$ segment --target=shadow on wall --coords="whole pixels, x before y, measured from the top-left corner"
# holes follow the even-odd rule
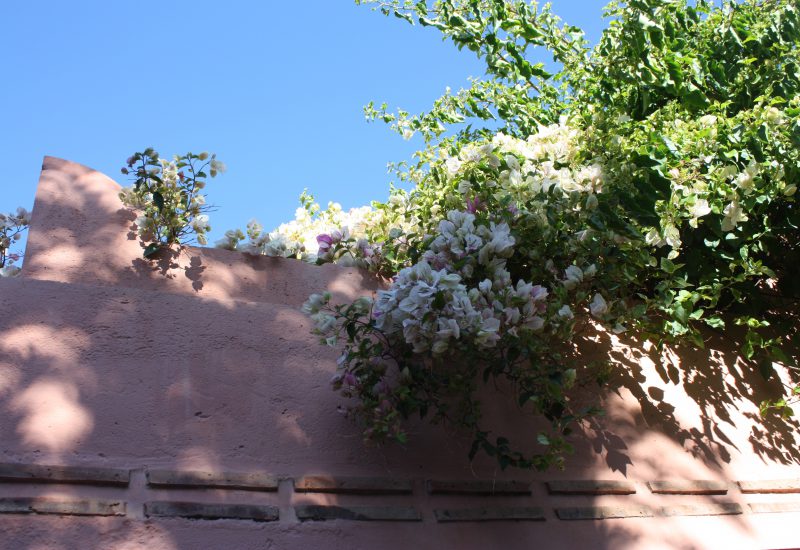
[[[564,472],[502,472],[485,456],[466,463],[470,440],[445,428],[413,423],[413,438],[407,447],[364,448],[358,429],[336,410],[346,403],[329,389],[338,353],[319,345],[299,307],[309,292],[328,286],[343,300],[377,288],[376,282],[357,270],[310,266],[290,260],[251,258],[225,251],[192,248],[151,261],[141,259],[141,246],[129,233],[131,214],[120,209],[114,183],[84,167],[49,158],[34,210],[23,277],[0,281],[0,411],[0,444],[6,461],[119,467],[261,471],[279,475],[329,474],[427,479],[716,479],[776,478],[800,464],[799,423],[758,416],[758,402],[781,392],[777,381],[766,382],[737,357],[736,335],[709,336],[706,351],[683,349],[658,354],[633,337],[618,337],[589,326],[578,344],[575,358],[585,363],[611,360],[613,383],[620,388],[602,397],[607,414],[588,425],[574,439],[576,451]],[[548,522],[546,528],[570,532],[576,547],[607,548],[651,540],[692,548],[688,535],[666,520],[647,535],[635,522]],[[123,548],[146,535],[162,539],[159,548],[175,548],[184,528],[173,524],[155,527],[129,520],[102,518],[82,522],[82,548]],[[390,526],[364,527],[364,538],[377,544],[392,533],[423,548],[464,540],[471,543],[489,535],[474,525],[453,530],[438,524]],[[517,408],[503,403],[486,412],[492,421],[517,441],[530,439],[531,427]],[[510,545],[531,546],[542,534],[523,522],[502,525]],[[308,526],[306,537],[323,545],[330,526]],[[734,532],[748,533],[747,518],[735,515],[725,520]],[[48,520],[53,542],[58,535],[57,522]],[[648,495],[634,495],[630,502],[646,504]],[[596,399],[596,392],[587,386],[583,399]]]
[[[24,274],[29,277],[75,282],[117,284],[124,280],[118,260],[139,248],[137,258],[141,257],[145,246],[138,241],[134,222],[137,216],[135,212],[123,206],[117,195],[122,188],[106,176],[83,166],[53,157],[45,157],[35,201],[31,224],[34,229],[30,234],[26,250],[27,259]],[[160,265],[163,275],[167,275],[171,265],[167,262]],[[76,269],[80,280],[70,280]],[[157,268],[152,264],[145,264],[150,272]]]
[[[665,410],[638,415],[633,400],[609,396],[607,418],[596,424],[563,473],[500,472],[484,457],[470,466],[465,462],[469,441],[440,427],[418,426],[408,448],[363,448],[357,428],[335,410],[342,401],[329,389],[328,381],[335,367],[335,354],[315,344],[304,316],[285,307],[253,303],[226,304],[187,296],[19,279],[0,281],[0,300],[4,312],[0,358],[0,406],[5,414],[0,429],[4,460],[48,464],[86,464],[115,467],[255,471],[294,476],[317,474],[447,479],[492,478],[533,479],[609,479],[625,474],[630,479],[732,479],[731,457],[746,451],[737,440],[717,441],[713,427],[708,438]],[[533,544],[545,529],[559,529],[590,548],[615,548],[641,540],[675,541],[672,547],[692,548],[688,534],[666,522],[644,534],[634,520],[567,524],[552,518],[544,528],[523,523],[503,524],[510,548]],[[75,532],[68,524],[53,525],[51,548],[109,548],[108,533],[122,542],[142,540],[141,525],[113,518],[81,521],[79,531],[86,535],[81,546],[59,542],[58,531]],[[420,548],[435,548],[444,541],[480,540],[491,535],[474,524],[461,531],[426,525],[382,527],[384,535],[394,533],[402,540],[420,541]],[[145,534],[167,549],[185,538],[182,526],[158,524]],[[506,429],[521,438],[529,427],[513,407],[495,414],[510,418]],[[732,516],[726,520],[732,533],[748,533],[746,517]],[[650,504],[647,494],[631,495],[626,504]],[[703,468],[694,461],[692,449],[702,449]],[[580,501],[582,505],[611,504],[600,498]],[[317,527],[303,526],[311,540],[320,534]],[[641,373],[629,363],[620,365],[636,378]],[[649,400],[648,385],[633,394]],[[247,525],[241,528],[256,537],[259,527]],[[325,497],[327,503],[338,504],[340,496]],[[786,452],[762,443],[772,454]],[[706,446],[686,445],[690,439]],[[95,546],[86,543],[102,536]],[[797,462],[796,453],[785,458]],[[713,503],[714,497],[698,497]]]
[[[694,457],[710,467],[721,470],[741,454],[757,456],[765,464],[800,465],[799,423],[795,418],[783,418],[774,414],[760,415],[759,407],[762,401],[780,399],[785,393],[784,383],[797,383],[796,379],[790,380],[789,371],[779,368],[766,380],[755,363],[744,361],[738,351],[744,342],[744,330],[728,330],[723,334],[708,330],[705,337],[705,350],[684,346],[666,347],[660,353],[651,344],[632,335],[616,336],[594,326],[577,341],[575,358],[581,364],[608,364],[609,388],[617,388],[607,404],[612,410],[635,401],[637,412],[648,429],[657,431],[678,444]],[[630,461],[625,449],[641,430],[641,425],[630,424],[628,429],[615,433],[595,421],[591,431],[596,451],[606,453],[608,466],[623,473]],[[798,338],[796,326],[791,332],[782,334],[788,349],[800,349],[795,343]]]
[[[46,156],[35,201],[26,251],[27,259],[23,268],[23,276],[32,279],[143,289],[170,293],[193,294],[212,299],[233,299],[300,306],[312,291],[329,288],[337,299],[353,299],[361,292],[379,288],[380,281],[360,270],[327,265],[312,270],[302,261],[244,255],[228,251],[208,248],[183,247],[180,251],[164,251],[154,262],[142,258],[144,246],[137,238],[134,222],[136,215],[122,206],[118,196],[121,187],[108,177],[81,165]]]

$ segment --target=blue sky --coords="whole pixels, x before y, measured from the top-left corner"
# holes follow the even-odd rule
[[[165,157],[176,153],[212,151],[229,169],[207,187],[209,202],[219,207],[211,216],[213,241],[225,230],[256,218],[269,228],[292,218],[300,192],[307,187],[323,204],[333,199],[347,208],[386,198],[391,179],[386,170],[386,162],[407,159],[422,144],[418,137],[406,142],[381,123],[366,124],[361,108],[371,100],[415,112],[425,109],[449,86],[455,90],[468,84],[467,77],[484,75],[482,65],[469,51],[460,52],[432,29],[413,27],[346,0],[190,2],[181,0],[124,2],[102,1],[13,2],[5,6],[0,25],[0,69],[5,76],[0,92],[2,190],[0,210],[9,211],[19,206],[32,207],[43,155],[53,155],[88,165],[126,184],[119,170],[128,155],[152,145]],[[583,28],[594,43],[605,25],[600,16],[605,0],[553,0],[554,11],[566,21]]]

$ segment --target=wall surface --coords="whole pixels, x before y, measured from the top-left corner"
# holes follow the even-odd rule
[[[736,334],[709,338],[706,350],[673,350],[659,354],[639,342],[588,327],[576,351],[584,360],[610,359],[619,390],[598,396],[589,388],[584,397],[600,399],[607,415],[585,426],[572,438],[576,448],[564,471],[535,472],[501,471],[485,457],[467,462],[468,438],[443,426],[414,425],[408,446],[366,447],[355,428],[337,409],[347,404],[329,388],[337,352],[319,345],[299,307],[311,292],[329,288],[339,301],[375,291],[380,283],[359,270],[190,247],[156,262],[145,261],[131,224],[135,216],[118,202],[119,185],[100,173],[68,161],[46,157],[35,202],[22,276],[0,283],[0,549],[195,549],[328,548],[332,549],[551,548],[800,548],[800,424],[759,417],[758,402],[781,392],[779,380],[768,383],[737,360]],[[513,406],[494,405],[487,411],[491,422],[520,442],[533,430]]]

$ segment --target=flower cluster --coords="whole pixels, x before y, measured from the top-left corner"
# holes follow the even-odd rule
[[[337,203],[329,203],[327,210],[321,211],[319,205],[313,201],[313,197],[304,193],[301,199],[305,204],[296,210],[294,220],[281,225],[273,231],[266,231],[258,221],[252,219],[247,225],[246,232],[236,229],[227,231],[224,237],[215,243],[217,247],[232,250],[238,250],[248,254],[301,259],[313,263],[320,259],[324,261],[334,259],[328,256],[332,248],[340,242],[352,239],[364,239],[366,235],[365,231],[368,226],[375,224],[379,213],[369,207],[354,208],[346,211]],[[337,259],[339,263],[346,264],[354,260],[351,254]],[[245,232],[248,240],[245,242]]]
[[[624,331],[625,300],[610,295],[605,285],[615,279],[612,271],[599,278],[598,250],[630,241],[609,230],[592,230],[587,221],[598,206],[605,174],[599,162],[584,163],[575,143],[580,134],[564,120],[524,140],[500,134],[487,141],[467,144],[454,155],[441,154],[431,167],[430,175],[408,195],[394,194],[386,204],[376,204],[362,231],[353,236],[345,226],[316,235],[318,262],[347,256],[377,272],[393,275],[389,288],[379,291],[371,307],[329,306],[330,295],[313,294],[303,309],[314,319],[314,331],[327,345],[338,345],[346,338],[333,387],[355,400],[349,412],[364,423],[366,436],[373,439],[406,437],[401,420],[412,412],[436,408],[437,414],[447,418],[448,388],[468,378],[474,363],[486,365],[492,375],[512,381],[535,410],[570,410],[564,393],[543,380],[560,378],[566,388],[575,380],[575,371],[560,364],[557,354],[569,344],[578,313],[584,313]],[[547,463],[560,448],[558,433],[541,438],[550,444],[541,456],[508,458],[518,466]],[[425,394],[424,404],[408,396]],[[462,365],[456,369],[441,368],[444,363]]]
[[[14,243],[21,239],[30,222],[30,213],[25,209],[19,206],[14,213],[4,214],[0,213],[0,277],[11,277],[19,274],[20,269],[17,263],[22,259],[22,254],[17,252],[11,252],[10,250]]]
[[[196,155],[191,153],[168,160],[161,158],[151,147],[142,152],[132,155],[121,170],[123,174],[132,174],[135,180],[133,185],[122,190],[119,196],[124,205],[141,212],[135,221],[140,238],[146,245],[144,256],[149,257],[162,248],[186,243],[192,235],[201,246],[207,244],[207,233],[210,229],[206,196],[201,192],[205,187],[207,177],[215,177],[226,170],[225,165],[216,159],[215,155],[204,152]]]
[[[462,147],[457,155],[443,154],[446,173],[457,185],[460,192],[466,196],[475,193],[480,195],[482,184],[498,200],[508,197],[517,202],[522,202],[535,196],[544,191],[558,190],[565,193],[578,192],[591,194],[601,192],[604,177],[602,167],[598,162],[582,163],[578,147],[580,132],[563,117],[558,124],[539,126],[538,131],[524,140],[499,133],[486,143],[469,143]],[[486,197],[472,198],[471,211],[486,203]]]

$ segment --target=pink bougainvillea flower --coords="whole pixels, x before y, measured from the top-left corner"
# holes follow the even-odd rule
[[[320,251],[324,251],[330,248],[333,244],[333,239],[330,235],[326,234],[321,234],[316,237],[317,243],[318,241]]]
[[[345,385],[353,387],[357,386],[358,382],[358,380],[356,376],[352,373],[350,372],[346,372],[348,373],[345,373],[342,380]]]
[[[466,210],[471,213],[474,214],[484,206],[484,204],[478,196],[473,199],[467,199],[466,204]]]

